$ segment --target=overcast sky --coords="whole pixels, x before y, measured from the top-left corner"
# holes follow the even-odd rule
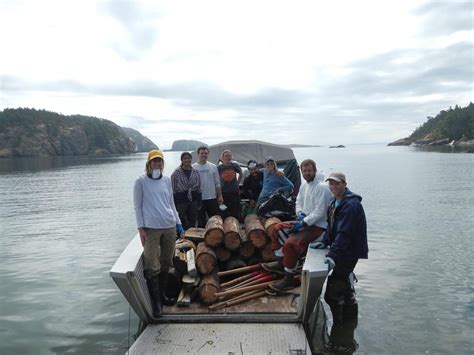
[[[130,0],[98,1],[0,0],[0,109],[22,107],[44,109],[65,114],[83,114],[109,119],[122,126],[138,129],[162,148],[169,148],[176,139],[197,139],[209,144],[232,139],[259,139],[275,143],[328,144],[345,144],[387,142],[407,136],[429,116],[435,116],[439,111],[456,105],[465,106],[473,101],[474,63],[474,1],[274,1],[144,1]]]

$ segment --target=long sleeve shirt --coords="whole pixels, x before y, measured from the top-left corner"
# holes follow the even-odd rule
[[[174,203],[171,181],[168,176],[164,176],[160,179],[153,179],[145,175],[138,177],[135,182],[133,194],[134,205],[137,227],[142,228],[164,229],[174,227],[181,222]]]
[[[269,198],[276,190],[280,189],[284,191],[291,191],[294,186],[290,180],[284,176],[279,176],[274,173],[271,173],[266,169],[263,170],[264,175],[263,180],[263,186],[261,192],[259,196],[259,200],[264,200]]]
[[[306,216],[303,221],[308,225],[313,225],[327,230],[327,215],[326,215],[328,206],[332,198],[332,195],[328,187],[324,182],[324,175],[320,174],[317,174],[314,180],[310,182],[304,182],[301,187],[297,196],[296,203],[296,213],[302,212],[306,214]]]

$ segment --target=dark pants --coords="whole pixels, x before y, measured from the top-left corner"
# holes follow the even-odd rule
[[[208,200],[203,200],[200,209],[198,209],[198,227],[201,228],[205,228],[208,218],[215,215],[220,215],[220,211],[218,206],[217,199],[210,199]]]
[[[197,216],[197,212],[198,206],[197,201],[193,201],[191,202],[178,203],[177,202],[176,207],[183,227],[185,231],[189,228],[197,226],[196,225]]]
[[[241,200],[239,195],[234,193],[223,193],[223,197],[224,203],[227,207],[226,211],[221,212],[222,217],[224,218],[230,216],[232,216],[238,219],[240,219],[240,202]]]
[[[356,303],[355,296],[355,292],[353,286],[350,281],[349,276],[353,271],[357,263],[357,260],[343,261],[338,260],[332,274],[328,276],[328,279],[324,298],[326,302],[331,308],[336,307],[355,304]]]
[[[325,230],[317,226],[308,226],[297,232],[289,233],[289,229],[282,229],[272,235],[272,246],[273,250],[277,250],[283,247],[283,254],[284,256],[283,263],[284,268],[293,269],[297,266],[298,259],[306,255],[309,244],[317,239],[323,234]]]

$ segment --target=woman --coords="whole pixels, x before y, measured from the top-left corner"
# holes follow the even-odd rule
[[[221,158],[222,164],[218,165],[218,170],[221,181],[221,187],[224,203],[227,208],[226,210],[222,212],[223,217],[232,216],[238,219],[240,218],[240,198],[239,185],[243,176],[242,171],[239,165],[232,161],[232,152],[229,150],[224,150],[221,154]]]
[[[265,157],[264,167],[265,167],[263,171],[264,175],[263,180],[263,186],[257,202],[257,210],[261,204],[269,199],[271,195],[276,193],[283,192],[291,192],[294,186],[292,182],[287,178],[286,178],[282,172],[278,170],[275,160],[271,157]]]
[[[174,204],[170,177],[163,176],[164,160],[162,152],[158,150],[153,150],[149,152],[145,168],[145,174],[137,178],[135,182],[133,198],[137,225],[141,242],[144,248],[143,254],[144,260],[144,273],[152,299],[154,316],[159,316],[161,304],[172,305],[177,301],[167,297],[166,292],[168,280],[168,271],[171,266],[175,246],[176,234],[180,235],[183,230],[180,219]]]
[[[183,152],[181,155],[181,165],[175,170],[171,176],[172,187],[174,196],[174,202],[180,218],[182,222],[184,230],[196,226],[197,214],[198,208],[202,200],[199,172],[192,167],[192,155],[188,152]]]

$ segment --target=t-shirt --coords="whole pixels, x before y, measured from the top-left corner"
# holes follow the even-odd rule
[[[236,162],[232,162],[228,165],[221,164],[217,166],[221,182],[222,192],[225,193],[234,193],[239,194],[239,184],[237,179],[236,174],[242,175],[242,171],[239,165]]]
[[[219,175],[216,165],[207,161],[205,164],[195,163],[191,166],[199,172],[200,176],[202,196],[202,200],[208,200],[216,198],[216,187],[221,187]]]

